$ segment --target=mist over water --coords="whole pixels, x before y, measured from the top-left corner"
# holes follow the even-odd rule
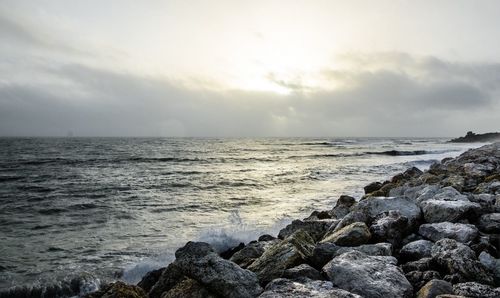
[[[425,169],[434,161],[457,155],[475,145],[446,143],[444,139],[339,139],[269,138],[247,139],[171,138],[0,138],[0,255],[0,290],[21,285],[50,283],[73,277],[92,276],[90,283],[118,278],[134,283],[147,271],[171,262],[175,250],[189,240],[197,239],[212,243],[218,250],[257,238],[262,233],[275,233],[291,219],[307,216],[314,209],[330,209],[339,195],[348,194],[361,197],[363,185],[376,180],[381,181],[411,166]]]

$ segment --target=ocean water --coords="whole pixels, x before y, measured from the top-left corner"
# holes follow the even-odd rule
[[[400,139],[270,138],[248,139],[184,138],[0,138],[0,292],[17,287],[27,286],[47,294],[47,285],[57,288],[72,288],[63,293],[92,290],[102,282],[115,279],[136,282],[145,272],[165,265],[172,260],[175,250],[189,240],[208,241],[221,250],[231,245],[249,241],[264,233],[275,233],[293,218],[305,217],[313,210],[331,208],[340,194],[348,194],[359,198],[363,195],[362,187],[372,181],[382,181],[411,166],[426,169],[433,162],[446,157],[452,157],[480,144],[450,144],[444,139]]]

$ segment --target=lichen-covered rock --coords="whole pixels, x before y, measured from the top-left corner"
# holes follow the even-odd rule
[[[492,256],[486,252],[483,251],[479,256],[479,260],[487,270],[491,272],[494,279],[494,281],[495,285],[500,286],[500,259],[496,259]]]
[[[323,267],[323,271],[333,283],[335,285],[350,292],[358,294],[365,297],[397,298],[404,297],[412,297],[413,291],[412,287],[400,269],[391,262],[380,259],[384,257],[373,257],[357,251],[352,251],[336,257]]]
[[[214,298],[218,297],[209,291],[199,283],[192,279],[186,278],[180,282],[167,292],[163,293],[160,298],[183,298],[187,297],[194,298]]]
[[[437,295],[446,294],[454,294],[452,284],[446,281],[437,279],[433,279],[425,284],[418,292],[416,296],[418,297],[416,298],[433,298],[437,296]]]
[[[464,200],[445,200],[431,199],[422,203],[421,205],[425,221],[429,223],[446,222],[456,222],[462,219],[471,218],[478,214],[481,208],[479,204]]]
[[[320,272],[314,268],[307,264],[301,264],[301,265],[291,268],[285,270],[283,276],[284,278],[291,279],[300,279],[307,278],[313,280],[319,280],[323,279]]]
[[[469,224],[453,223],[447,222],[438,223],[426,224],[421,225],[419,229],[419,234],[430,240],[435,241],[445,238],[453,239],[465,243],[474,240],[478,235],[478,229],[473,225]]]
[[[260,294],[262,291],[255,273],[241,268],[233,262],[221,258],[207,243],[199,242],[188,242],[185,246],[177,250],[175,254],[176,257],[175,264],[184,275],[198,282],[210,291],[224,297],[254,297]]]
[[[335,224],[339,221],[325,220],[313,220],[307,221],[295,220],[279,232],[278,237],[280,239],[284,239],[288,237],[297,231],[301,229],[305,231],[316,241],[321,240],[325,234],[332,224]]]
[[[274,280],[266,286],[265,291],[258,297],[263,298],[284,298],[295,297],[304,298],[308,297],[327,298],[362,298],[360,296],[338,288],[335,288],[331,282],[325,281],[312,280],[294,281],[288,279],[280,278]]]
[[[321,242],[330,242],[340,246],[355,246],[367,243],[370,239],[371,235],[369,230],[365,223],[361,222],[357,222],[347,226],[331,234],[325,236]]]
[[[496,289],[490,286],[482,284],[475,282],[466,282],[464,283],[458,283],[453,286],[454,291],[456,294],[465,296],[471,298],[496,298],[500,297],[500,289],[496,288]]]
[[[400,257],[404,260],[418,260],[425,257],[430,257],[431,253],[432,247],[434,243],[430,241],[426,240],[418,240],[409,243],[403,246],[400,251]]]
[[[500,233],[500,213],[492,213],[488,214],[485,214],[480,217],[477,225],[480,230],[487,233]]]
[[[129,285],[119,281],[111,283],[101,288],[100,290],[86,295],[84,298],[147,298],[146,294],[143,289],[138,286],[133,285]]]
[[[276,243],[280,241],[275,239],[268,241],[258,241],[252,242],[247,245],[242,249],[235,253],[233,255],[229,260],[239,265],[240,267],[245,268],[247,267],[264,253],[267,248],[271,247],[271,246]]]
[[[442,239],[434,244],[431,254],[434,261],[444,270],[449,274],[456,275],[459,279],[459,281],[476,281],[488,284],[492,284],[493,280],[484,267],[477,259],[474,251],[467,246],[461,243],[451,239]]]
[[[374,242],[388,242],[395,246],[399,246],[404,236],[408,233],[409,229],[408,224],[408,219],[400,214],[399,211],[392,210],[390,211],[379,214],[370,227],[370,231]]]
[[[274,279],[282,277],[285,270],[303,263],[305,259],[309,258],[312,254],[314,247],[314,241],[304,230],[299,230],[284,240],[273,245],[269,248],[247,268],[257,274],[259,281],[262,285],[265,285]]]

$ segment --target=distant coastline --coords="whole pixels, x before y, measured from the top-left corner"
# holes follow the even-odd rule
[[[477,134],[471,131],[470,131],[463,137],[461,137],[450,140],[449,142],[456,143],[462,143],[483,142],[487,142],[500,141],[500,133],[498,132],[493,132],[481,134]]]

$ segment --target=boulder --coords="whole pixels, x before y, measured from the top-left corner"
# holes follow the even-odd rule
[[[419,229],[419,234],[430,240],[435,241],[445,238],[453,239],[465,243],[474,240],[478,235],[478,229],[474,225],[457,223],[441,222],[443,223],[439,223],[425,224],[421,225]]]
[[[340,222],[333,228],[329,230],[326,234],[327,235],[332,234],[330,233],[335,232],[351,224],[358,222],[362,222],[367,223],[370,219],[368,215],[363,212],[358,211],[354,211],[349,213],[344,217],[340,220]]]
[[[420,205],[426,201],[433,199],[433,200],[446,201],[468,201],[468,197],[462,194],[455,188],[451,186],[448,186],[441,188],[438,186],[430,186],[425,188],[421,191],[416,199],[417,203]]]
[[[184,275],[176,265],[175,263],[171,263],[163,270],[160,276],[155,284],[151,288],[148,292],[148,296],[151,298],[160,298],[163,292],[167,292],[177,284],[184,279],[185,279]]]
[[[361,252],[355,251],[351,251],[343,254],[334,258],[323,267],[323,271],[332,282],[336,286],[350,292],[358,294],[365,297],[379,297],[383,298],[400,297],[412,297],[413,290],[411,285],[398,267],[392,263],[378,257],[369,256]]]
[[[418,271],[422,272],[437,269],[437,265],[432,258],[423,258],[416,261],[409,262],[402,265],[401,267],[403,271],[407,273],[413,271]]]
[[[320,272],[314,268],[307,264],[301,264],[301,265],[291,268],[285,270],[283,276],[284,278],[291,279],[300,279],[307,278],[313,280],[321,280],[323,279]]]
[[[397,210],[400,214],[408,219],[408,225],[411,227],[415,227],[419,222],[421,218],[421,210],[414,201],[408,198],[404,197],[370,197],[360,202],[352,208],[352,212],[359,212],[363,213],[367,216],[372,220],[378,215],[384,212],[387,212],[391,210]]]
[[[274,279],[282,277],[285,270],[303,263],[305,259],[309,258],[312,254],[314,247],[314,241],[308,233],[302,230],[299,230],[284,240],[275,244],[270,247],[247,268],[256,273],[261,284],[265,285]]]
[[[340,246],[355,246],[367,243],[370,239],[371,235],[369,230],[365,223],[361,222],[356,222],[328,235],[328,233],[321,241],[322,243],[326,242],[330,242]]]
[[[335,207],[330,211],[331,215],[335,218],[340,219],[347,215],[350,211],[350,210],[356,203],[356,199],[350,196],[345,195],[341,195],[337,201]]]
[[[268,234],[263,234],[265,235],[261,235],[258,239],[259,243],[261,241],[271,241],[276,239],[276,237],[274,237]]]
[[[443,200],[431,199],[422,203],[421,205],[425,221],[429,223],[444,222],[456,222],[462,219],[470,218],[478,214],[481,209],[481,207],[478,203],[474,203],[469,201],[461,200]]]
[[[480,230],[487,233],[500,233],[500,213],[492,213],[488,214],[485,214],[480,217],[477,225]]]
[[[464,283],[458,283],[453,286],[454,292],[459,295],[465,296],[469,298],[496,298],[500,297],[500,289],[496,288],[496,289],[490,286],[482,284],[475,282],[466,282]]]
[[[335,288],[331,282],[315,280],[294,281],[282,278],[274,280],[266,286],[265,291],[258,297],[263,298],[299,297],[300,298],[312,297],[325,298],[329,297],[334,298],[362,298],[360,296],[338,288]]]
[[[364,190],[365,194],[369,194],[380,189],[382,187],[382,183],[378,182],[372,182],[364,187]]]
[[[399,246],[402,240],[409,230],[408,223],[408,219],[400,214],[399,211],[391,210],[391,211],[380,213],[376,218],[370,227],[370,231],[374,242],[388,242],[395,246]]]
[[[480,194],[482,193],[487,194],[491,194],[496,195],[500,194],[500,181],[494,180],[495,181],[486,182],[479,184],[475,190],[474,191],[475,194]]]
[[[392,256],[392,245],[389,243],[383,243],[369,244],[361,245],[353,247],[342,247],[329,242],[324,243],[318,243],[315,247],[312,255],[308,260],[311,264],[317,268],[321,268],[333,258],[344,253],[352,251],[359,251],[371,256]]]
[[[182,298],[186,297],[195,298],[216,298],[217,296],[212,293],[195,280],[187,278],[180,282],[167,292],[163,293],[160,298]]]
[[[459,281],[476,281],[491,284],[493,280],[484,267],[477,259],[474,251],[467,246],[461,243],[451,239],[443,239],[436,242],[433,246],[431,254],[433,259],[443,270],[449,274],[456,275]]]
[[[252,242],[247,245],[242,249],[234,253],[230,260],[231,261],[239,265],[240,267],[245,268],[247,267],[264,253],[267,248],[271,247],[271,246],[276,243],[280,240],[272,240],[268,241],[258,241]]]
[[[433,279],[425,284],[418,292],[416,296],[418,298],[433,298],[439,295],[444,294],[454,294],[453,288],[452,284],[446,281],[437,279]]]
[[[301,229],[305,231],[316,241],[321,240],[325,234],[332,224],[336,223],[339,221],[325,220],[313,220],[307,221],[295,220],[279,232],[278,237],[280,239],[284,239],[288,237],[297,231]]]
[[[158,281],[163,273],[166,269],[167,268],[162,268],[148,272],[146,275],[145,274],[139,283],[136,285],[142,288],[145,292],[145,293],[149,293],[149,292],[152,288]]]
[[[422,288],[425,284],[432,280],[437,279],[441,279],[441,276],[439,272],[431,270],[426,270],[428,271],[411,271],[406,273],[405,276],[409,282],[410,282],[414,289],[418,289]]]
[[[496,205],[495,207],[496,200],[496,196],[491,194],[475,194],[470,196],[469,195],[469,200],[475,203],[476,203],[480,204],[481,208],[481,213],[489,213],[500,212],[500,210],[497,210]]]
[[[260,294],[262,291],[255,273],[241,268],[233,262],[221,258],[207,243],[199,242],[188,242],[185,246],[177,250],[175,254],[176,257],[175,264],[184,275],[198,282],[210,291],[218,295],[226,297],[254,297]]]
[[[400,251],[400,258],[404,260],[418,260],[427,257],[431,257],[431,253],[433,242],[426,240],[416,240],[418,241],[411,242],[402,247]]]
[[[245,244],[243,243],[239,243],[239,245],[234,247],[232,247],[218,254],[223,258],[226,259],[230,259],[235,253],[239,251],[245,247]]]
[[[494,280],[494,284],[498,286],[500,286],[500,259],[496,259],[492,256],[486,252],[483,251],[479,256],[479,260],[488,271],[491,272]]]
[[[99,290],[95,292],[85,295],[84,298],[147,298],[146,294],[143,289],[138,286],[126,284],[120,281],[116,281],[118,282],[111,283],[104,286]]]

